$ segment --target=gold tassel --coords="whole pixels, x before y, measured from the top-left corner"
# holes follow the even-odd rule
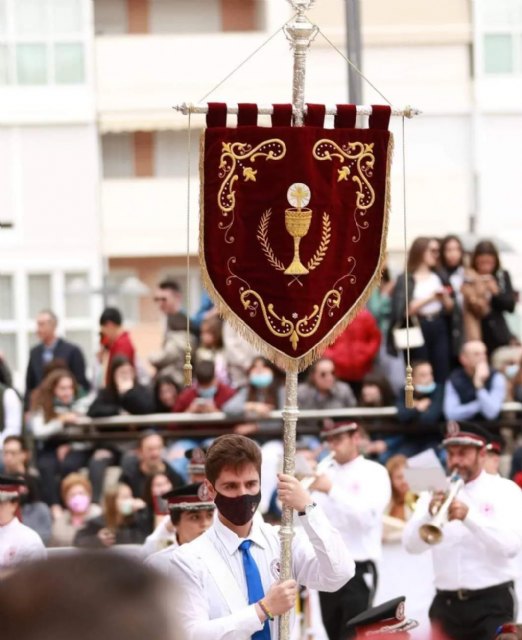
[[[183,367],[184,381],[184,385],[189,388],[192,384],[192,370],[193,368],[191,362],[191,347],[188,343],[185,352],[185,362]]]
[[[409,364],[406,368],[406,373],[405,396],[405,407],[411,410],[414,406],[413,401],[413,395],[414,389],[412,377],[412,368]]]

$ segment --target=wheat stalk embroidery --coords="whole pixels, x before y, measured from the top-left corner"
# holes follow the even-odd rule
[[[331,238],[331,223],[328,214],[324,211],[322,219],[323,227],[320,245],[314,255],[309,261],[306,268],[310,271],[316,268],[323,260],[329,245]]]
[[[259,223],[257,237],[261,244],[264,253],[269,263],[277,270],[282,271],[286,270],[284,264],[276,257],[268,239],[268,227],[271,215],[272,215],[272,209],[268,209],[262,216]]]

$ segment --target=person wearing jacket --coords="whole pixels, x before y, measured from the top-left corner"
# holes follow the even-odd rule
[[[411,350],[411,360],[428,360],[432,366],[436,383],[444,383],[450,373],[450,326],[447,318],[453,312],[454,302],[452,289],[445,286],[437,270],[439,251],[439,244],[435,238],[419,237],[413,242],[408,255],[408,299],[406,299],[406,288],[403,274],[399,276],[392,296],[392,309],[387,344],[388,352],[392,354],[398,353],[393,341],[393,329],[405,326],[405,313],[407,304],[411,324],[416,322],[420,325],[424,339],[424,345]]]
[[[497,248],[491,241],[481,241],[476,246],[471,258],[471,267],[475,272],[485,288],[485,294],[487,301],[487,307],[481,319],[482,341],[485,343],[489,356],[496,348],[517,342],[507,324],[504,313],[513,313],[516,302],[516,295],[514,291],[509,273],[502,268]]]
[[[360,390],[362,381],[365,375],[371,371],[375,359],[379,351],[381,340],[381,334],[374,316],[366,309],[362,309],[348,325],[332,345],[325,350],[324,357],[329,358],[334,362],[337,378],[348,383],[357,395]]]
[[[134,415],[143,415],[155,413],[155,403],[152,391],[147,387],[138,383],[134,366],[128,358],[120,355],[113,358],[109,372],[108,383],[106,387],[100,390],[88,410],[88,416],[93,418],[100,417],[108,417],[118,415],[124,412]]]

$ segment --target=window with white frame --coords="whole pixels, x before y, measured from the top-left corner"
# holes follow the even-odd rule
[[[86,21],[84,0],[0,0],[0,85],[73,85],[82,84],[86,82],[85,55]]]
[[[127,278],[132,277],[137,277],[137,270],[130,268],[116,268],[112,267],[106,281],[106,285],[109,291],[107,302],[109,306],[115,306],[121,311],[124,321],[127,326],[140,322],[140,301],[138,296],[132,295],[127,295],[121,291],[121,287]]]
[[[18,363],[17,359],[16,348],[15,315],[14,286],[14,280],[12,274],[0,274],[0,357],[4,359],[6,363],[11,370],[16,369]]]
[[[0,274],[0,321],[10,321],[15,319],[13,282],[13,275],[8,275]]]
[[[507,75],[522,74],[522,0],[480,0],[477,5],[478,17],[478,22],[482,40],[482,72],[487,75]]]

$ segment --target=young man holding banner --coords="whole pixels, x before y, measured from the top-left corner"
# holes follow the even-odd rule
[[[255,516],[260,499],[261,452],[256,443],[243,436],[230,434],[219,437],[208,450],[206,461],[206,484],[217,509],[217,516],[212,527],[198,538],[167,555],[150,559],[150,563],[165,572],[173,580],[175,595],[172,605],[178,624],[174,640],[208,640],[233,639],[277,640],[277,617],[295,607],[298,584],[325,591],[335,591],[354,575],[354,563],[339,534],[330,524],[298,480],[291,476],[280,474],[277,492],[282,503],[296,510],[302,527],[297,531],[292,543],[293,579],[279,582],[280,541],[276,529]]]

